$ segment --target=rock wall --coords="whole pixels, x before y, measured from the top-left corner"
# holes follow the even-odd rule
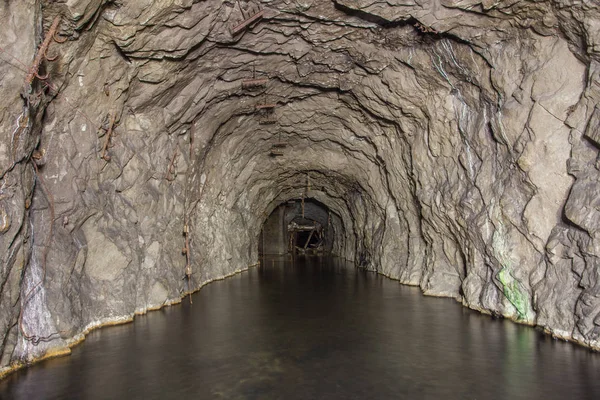
[[[331,208],[337,255],[408,284],[419,285],[426,294],[452,297],[471,308],[542,327],[557,336],[600,349],[599,211],[600,83],[600,7],[591,1],[558,0],[517,2],[313,0],[251,1],[171,0],[125,2],[100,0],[46,1],[0,2],[1,144],[0,220],[2,269],[0,273],[0,366],[7,368],[66,351],[94,326],[127,321],[135,314],[177,302],[189,291],[257,263],[260,228],[268,215],[282,202],[305,194]],[[23,82],[56,15],[61,17],[57,38],[50,46],[46,60],[31,86]],[[261,9],[264,16],[236,35],[230,29]],[[264,89],[244,90],[243,79],[269,79]],[[187,226],[191,280],[185,281],[186,256],[181,254]],[[271,157],[272,145],[286,142],[283,157]],[[276,104],[272,116],[261,116],[260,104]]]

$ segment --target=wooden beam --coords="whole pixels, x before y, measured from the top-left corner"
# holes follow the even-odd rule
[[[310,234],[305,244],[304,249],[305,250],[307,249],[311,239],[312,239],[313,233],[314,235],[315,230],[313,230],[315,229],[311,230]]]

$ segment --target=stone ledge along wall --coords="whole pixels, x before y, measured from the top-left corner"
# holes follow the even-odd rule
[[[264,220],[280,202],[305,195],[330,207],[337,244],[335,254],[406,284],[417,285],[428,295],[453,297],[468,307],[541,327],[556,336],[600,349],[600,162],[598,156],[600,145],[600,13],[597,1],[452,1],[283,0],[279,1],[154,0],[150,1],[71,0],[67,1],[11,0],[0,2],[0,133],[0,257],[0,366],[6,371],[44,357],[65,353],[93,327],[130,320],[134,314],[177,302],[189,291],[258,263],[258,237]],[[31,85],[23,84],[56,16],[61,20],[38,72]],[[256,105],[274,103],[274,124],[261,124]],[[262,17],[233,36],[230,28],[262,9]],[[269,79],[263,90],[244,90],[242,79]],[[285,141],[280,158],[270,156],[272,145]],[[187,233],[190,272],[186,270],[184,229]]]

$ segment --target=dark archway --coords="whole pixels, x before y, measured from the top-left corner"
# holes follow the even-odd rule
[[[332,228],[332,220],[331,210],[324,204],[314,199],[292,199],[282,203],[276,207],[269,217],[265,221],[261,230],[259,244],[259,254],[330,254],[333,248],[335,232]]]

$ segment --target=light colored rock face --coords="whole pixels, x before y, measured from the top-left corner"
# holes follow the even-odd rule
[[[78,0],[65,2],[1,2],[0,123],[4,137],[0,144],[0,223],[2,255],[0,311],[1,366],[42,356],[96,324],[119,319],[178,300],[186,291],[256,264],[260,229],[267,216],[283,201],[305,195],[326,205],[332,212],[335,254],[405,283],[419,285],[426,294],[453,297],[472,308],[540,326],[557,335],[600,348],[599,182],[600,100],[600,7],[592,1],[499,2],[411,1],[263,1],[264,18],[233,38],[229,30],[243,18],[240,10],[259,6],[259,2]],[[26,103],[21,96],[26,67],[33,59],[37,46],[56,15],[64,17],[58,32],[69,41],[51,44],[49,54],[60,58],[42,63],[41,73],[49,72],[49,90],[37,79]],[[275,124],[261,124],[255,105],[275,102]],[[244,90],[241,81],[252,77],[269,79],[264,90]],[[188,227],[191,282],[185,281],[184,229]],[[62,338],[34,346],[27,337],[53,334]],[[35,148],[44,151],[37,176],[30,160]],[[270,157],[271,146],[284,141],[283,157]],[[29,297],[27,293],[46,270],[44,285]],[[116,121],[109,141],[111,115]]]
[[[107,237],[100,233],[91,224],[87,223],[81,228],[88,242],[88,252],[86,257],[88,261],[85,265],[85,272],[88,277],[93,280],[97,280],[114,281],[122,274],[129,263],[126,257],[120,251],[117,246],[110,241]],[[146,267],[146,258],[151,257],[153,248],[149,246],[147,255],[141,268]]]

